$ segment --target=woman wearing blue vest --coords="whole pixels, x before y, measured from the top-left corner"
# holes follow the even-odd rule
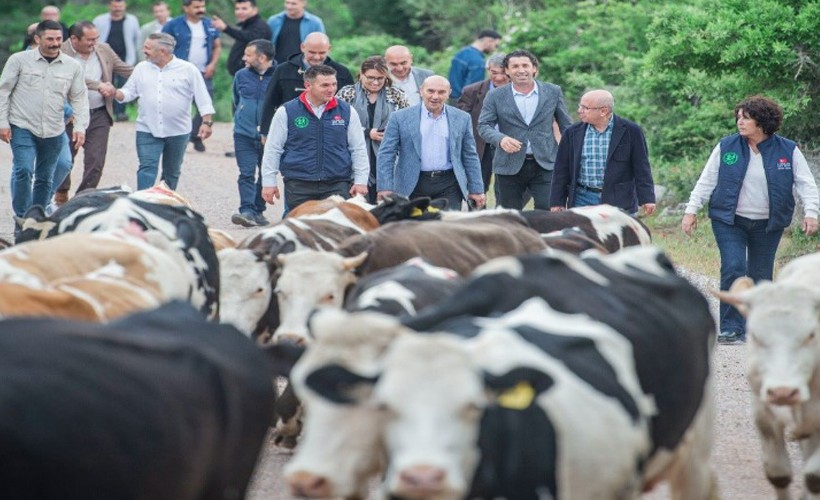
[[[708,201],[709,215],[721,258],[721,290],[727,290],[737,278],[748,276],[755,281],[772,279],[775,254],[784,229],[790,225],[795,207],[793,191],[796,191],[805,208],[805,217],[801,227],[808,236],[814,234],[818,228],[818,211],[820,207],[816,183],[805,158],[794,142],[775,134],[784,119],[780,105],[765,97],[753,96],[740,102],[735,109],[738,133],[723,138],[713,151],[689,199],[682,222],[682,230],[689,236],[697,225],[696,213]],[[719,344],[745,344],[745,320],[734,307],[721,302]]]

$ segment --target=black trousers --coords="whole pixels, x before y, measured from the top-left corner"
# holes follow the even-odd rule
[[[328,197],[332,195],[339,195],[346,199],[350,198],[350,189],[352,185],[352,180],[306,181],[295,179],[284,179],[284,199],[289,211],[303,203],[310,200],[320,200]]]
[[[421,172],[416,186],[410,196],[411,199],[428,196],[432,199],[446,198],[448,201],[448,210],[461,210],[463,196],[455,175],[452,169],[447,171]]]
[[[498,203],[505,208],[523,210],[526,190],[528,189],[534,201],[534,209],[549,210],[549,204],[552,176],[552,171],[545,170],[533,159],[527,159],[519,172],[513,175],[506,175],[496,174],[496,183],[499,189]]]

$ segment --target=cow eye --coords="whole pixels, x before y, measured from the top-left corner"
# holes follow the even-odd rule
[[[463,416],[469,419],[475,419],[479,417],[483,410],[483,405],[475,402],[471,402],[462,407],[462,412]]]
[[[258,287],[255,292],[256,294],[260,294],[264,292],[264,288],[262,287]]]
[[[323,297],[323,301],[328,302],[330,302],[334,300],[335,296],[333,293],[328,293]]]
[[[813,332],[809,334],[806,340],[806,343],[809,343],[813,341],[815,337],[815,332]]]

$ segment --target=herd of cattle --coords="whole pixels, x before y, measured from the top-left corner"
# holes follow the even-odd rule
[[[17,244],[0,251],[0,495],[10,498],[242,499],[271,426],[275,444],[296,450],[283,472],[293,496],[366,498],[375,477],[385,497],[415,499],[629,499],[667,481],[674,499],[719,498],[710,460],[714,411],[711,360],[716,328],[706,300],[652,243],[647,227],[628,214],[607,205],[558,212],[495,210],[448,213],[427,199],[390,197],[374,207],[357,200],[329,199],[296,207],[285,219],[238,242],[208,225],[183,197],[161,186],[144,191],[106,189],[81,194],[48,216],[36,207],[21,220]],[[755,394],[755,418],[763,443],[765,472],[780,498],[787,498],[792,472],[784,442],[799,438],[804,452],[806,497],[820,499],[820,253],[793,260],[773,283],[753,284],[743,279],[718,296],[748,315],[749,379]]]

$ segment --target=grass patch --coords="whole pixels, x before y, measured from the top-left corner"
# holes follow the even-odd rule
[[[687,269],[710,277],[719,278],[720,258],[711,228],[711,220],[702,212],[698,217],[698,227],[691,237],[685,236],[680,226],[681,220],[677,217],[669,217],[653,216],[642,219],[652,231],[653,243],[662,248],[674,263]],[[775,262],[775,275],[779,269],[796,257],[820,251],[820,236],[816,234],[808,238],[796,224],[785,231],[777,252]]]

